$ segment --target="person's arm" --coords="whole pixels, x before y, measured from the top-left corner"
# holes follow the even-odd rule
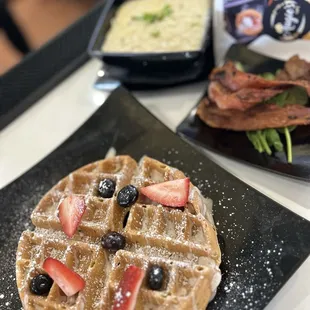
[[[0,29],[2,29],[6,34],[8,38],[13,44],[16,48],[24,54],[26,54],[29,52],[29,48],[27,43],[22,34],[21,31],[16,23],[13,18],[10,11],[7,6],[8,2],[6,1],[0,0]]]
[[[7,0],[7,5],[15,22],[23,34],[31,50],[38,48],[54,37],[60,32],[66,28],[83,15],[95,4],[96,0]]]
[[[0,45],[1,49],[0,66],[0,75],[1,75],[13,67],[21,60],[23,56],[21,52],[16,49],[7,37],[3,30],[0,29]]]

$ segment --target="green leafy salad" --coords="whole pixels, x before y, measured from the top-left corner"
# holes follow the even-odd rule
[[[278,152],[284,151],[284,146],[281,139],[282,135],[286,142],[286,146],[287,162],[292,164],[293,158],[292,145],[291,132],[295,130],[296,126],[288,126],[290,127],[278,128],[269,128],[261,130],[251,131],[247,131],[246,134],[248,138],[253,145],[256,150],[261,153],[267,153],[268,155],[272,155],[273,149]],[[305,106],[308,102],[308,96],[307,91],[303,88],[298,86],[294,86],[263,102],[263,104],[267,104],[271,103],[276,104],[281,107],[284,107],[288,105],[297,104]],[[268,72],[260,75],[267,80],[275,80],[275,74]],[[239,70],[244,71],[242,64],[238,63],[237,62],[236,66]]]

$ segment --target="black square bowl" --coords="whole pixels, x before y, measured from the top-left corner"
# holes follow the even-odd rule
[[[105,52],[101,49],[106,35],[110,28],[112,20],[116,12],[126,0],[107,0],[91,38],[88,47],[88,53],[93,57],[101,59],[105,64],[105,68],[110,78],[114,78],[126,84],[170,85],[194,80],[199,78],[212,68],[213,62],[213,55],[211,43],[211,32],[208,25],[203,39],[200,50],[195,51],[140,53],[129,53]],[[205,15],[210,17],[210,25],[211,23],[211,4],[210,9]]]

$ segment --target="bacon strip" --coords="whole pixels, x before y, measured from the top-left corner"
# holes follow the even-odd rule
[[[243,111],[248,109],[254,106],[259,103],[271,98],[280,93],[283,92],[283,89],[264,89],[248,88],[242,89],[236,92],[232,92],[232,91],[225,87],[220,83],[216,81],[212,81],[209,85],[208,92],[209,97],[211,101],[215,102],[220,109],[237,109]]]
[[[232,91],[237,91],[241,89],[248,88],[264,89],[269,88],[275,88],[293,86],[299,86],[304,87],[307,91],[307,92],[310,97],[310,81],[304,80],[299,80],[295,81],[289,80],[290,81],[274,80],[267,80],[255,74],[247,73],[237,70],[233,62],[227,62],[224,66],[217,68],[213,69],[209,77],[209,80],[214,81],[219,81],[222,85],[226,87]]]
[[[280,107],[275,104],[266,104],[258,105],[246,111],[234,110],[222,110],[212,103],[211,104],[204,98],[198,106],[197,114],[201,120],[211,127],[227,129],[238,131],[256,130],[270,128],[280,128],[295,125],[306,125],[310,124],[310,108],[299,105],[288,105],[284,107]]]

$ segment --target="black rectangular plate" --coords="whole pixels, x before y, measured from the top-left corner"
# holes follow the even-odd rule
[[[212,32],[207,28],[205,32],[205,36],[200,50],[194,51],[151,53],[116,53],[118,52],[104,53],[101,49],[107,33],[110,28],[111,22],[120,6],[126,1],[124,0],[107,0],[100,16],[89,43],[88,50],[89,54],[102,60],[105,64],[104,68],[105,74],[101,79],[101,83],[106,82],[108,83],[111,79],[120,81],[131,88],[146,88],[170,86],[200,79],[205,77],[205,73],[210,71],[213,60],[212,38],[211,37]],[[209,16],[212,14],[210,9],[205,13]]]
[[[147,111],[124,88],[118,88],[110,96],[102,107],[75,133],[63,144],[38,164],[18,179],[0,191],[0,252],[1,256],[0,273],[0,292],[4,294],[4,298],[0,299],[0,309],[21,309],[15,281],[15,254],[18,241],[22,231],[31,227],[30,214],[42,196],[46,192],[60,179],[75,169],[90,162],[104,158],[112,144],[119,154],[128,154],[137,159],[146,154],[182,170],[191,177],[192,182],[199,187],[204,195],[214,199],[214,216],[218,231],[223,255],[223,262],[221,266],[223,278],[216,297],[208,308],[213,310],[238,309],[263,309],[310,253],[310,223],[251,188],[212,162],[172,132]]]
[[[296,130],[292,132],[293,154],[293,164],[288,164],[285,152],[276,152],[271,156],[257,152],[247,138],[245,132],[237,132],[228,130],[212,128],[202,122],[196,114],[196,106],[187,116],[177,128],[177,132],[182,136],[187,138],[205,148],[216,152],[222,155],[248,163],[270,171],[306,181],[310,181],[310,126],[299,126]],[[278,69],[283,68],[284,62],[258,54],[241,45],[233,45],[227,53],[226,59],[241,62],[245,67],[246,71],[255,73],[274,72]],[[281,140],[284,141],[283,135]]]

